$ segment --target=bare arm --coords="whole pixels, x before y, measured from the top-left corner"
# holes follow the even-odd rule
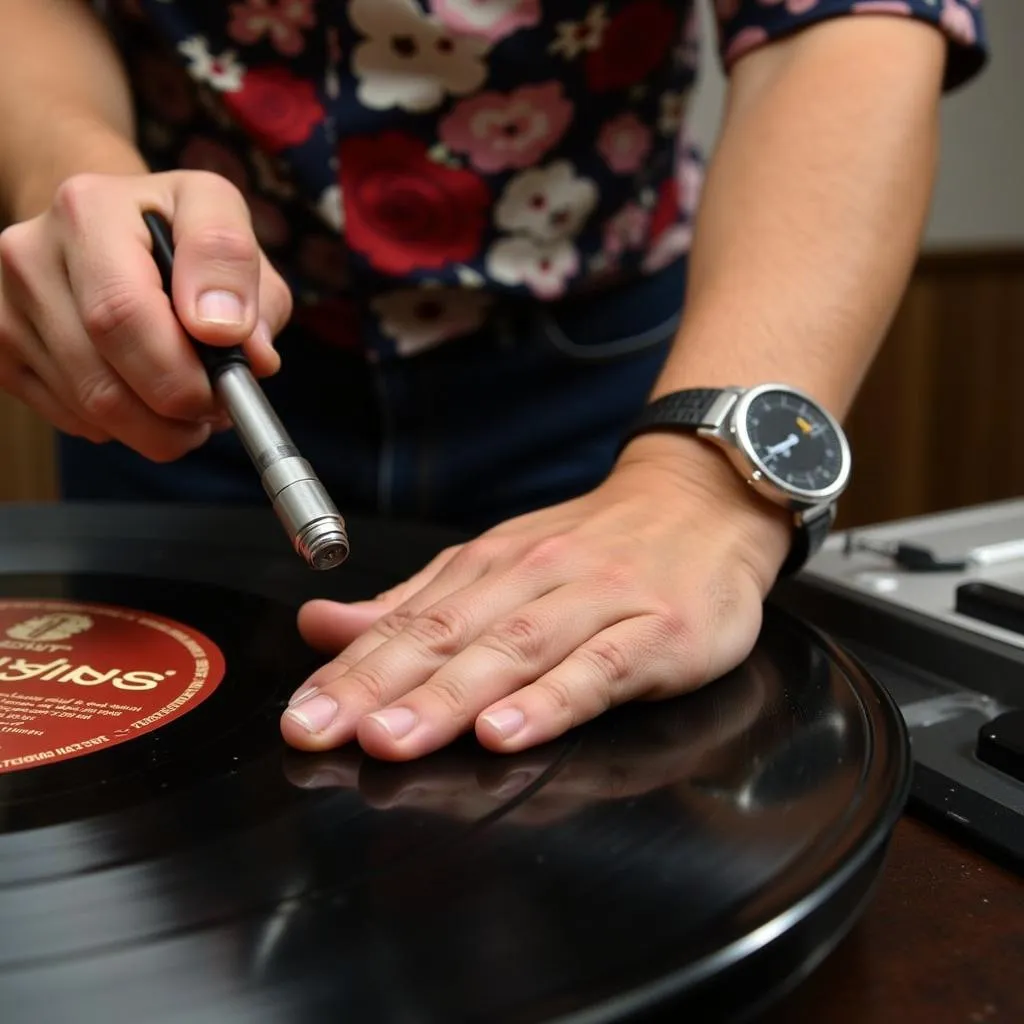
[[[58,185],[73,174],[87,172],[119,174],[145,173],[146,165],[132,143],[134,129],[129,89],[120,59],[106,31],[86,0],[0,0],[0,157],[0,223],[27,219],[47,208]]]
[[[734,68],[720,143],[710,167],[696,227],[685,318],[654,395],[689,387],[749,385],[775,379],[807,390],[841,418],[847,412],[894,315],[912,268],[930,201],[937,155],[938,105],[946,42],[933,27],[902,18],[861,16],[834,19],[747,55]],[[701,442],[668,433],[642,436],[629,445],[624,458],[680,469],[685,476],[758,511],[777,542],[766,551],[770,563],[782,560],[788,541],[785,517],[748,492],[729,465]],[[764,565],[769,580],[778,564]]]

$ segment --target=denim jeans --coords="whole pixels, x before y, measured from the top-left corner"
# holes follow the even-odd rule
[[[369,361],[363,353],[329,348],[288,328],[278,340],[283,363],[279,374],[261,383],[303,456],[308,459],[344,515],[380,516],[440,524],[475,533],[512,516],[579,495],[599,484],[611,469],[625,429],[642,408],[662,366],[679,321],[685,288],[685,264],[677,263],[656,275],[598,294],[551,305],[504,305],[479,333],[409,357]],[[59,449],[62,496],[68,500],[146,501],[252,505],[266,501],[257,474],[233,432],[225,432],[176,462],[156,465],[117,443],[101,445],[62,436]]]

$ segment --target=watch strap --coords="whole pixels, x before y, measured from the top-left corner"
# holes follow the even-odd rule
[[[724,391],[720,388],[698,388],[674,392],[661,397],[645,407],[627,432],[624,443],[646,430],[658,427],[697,428],[706,424],[706,417],[717,400]]]
[[[780,577],[794,575],[822,547],[832,527],[837,512],[834,503],[812,518],[804,518],[796,525],[790,550],[779,572]]]

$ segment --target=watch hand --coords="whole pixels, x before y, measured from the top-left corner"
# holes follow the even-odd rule
[[[790,434],[785,440],[767,448],[766,456],[772,458],[780,454],[787,453],[792,447],[798,443],[799,439],[796,434]]]

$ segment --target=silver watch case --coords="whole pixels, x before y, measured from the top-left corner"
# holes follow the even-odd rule
[[[697,429],[697,433],[720,447],[750,486],[767,499],[794,512],[799,519],[815,518],[817,514],[834,511],[834,504],[848,484],[852,460],[848,440],[840,424],[812,396],[792,386],[776,383],[768,383],[749,388],[724,388],[704,417],[705,423]],[[776,477],[754,452],[747,428],[747,417],[751,404],[765,392],[784,391],[811,404],[834,429],[841,445],[841,468],[838,478],[827,489],[813,490],[795,488]]]

